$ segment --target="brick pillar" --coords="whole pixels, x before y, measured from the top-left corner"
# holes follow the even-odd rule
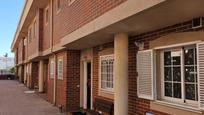
[[[116,34],[114,40],[114,89],[115,93],[114,98],[114,115],[128,115],[128,35],[123,33],[119,34]]]
[[[80,104],[80,86],[79,88],[80,84],[80,51],[76,50],[69,50],[67,53],[67,110],[70,111],[74,111],[79,110]]]

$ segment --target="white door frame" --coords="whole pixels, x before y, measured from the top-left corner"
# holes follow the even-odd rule
[[[86,109],[87,109],[87,64],[90,63],[91,63],[91,93],[90,97],[91,95],[90,99],[91,97],[90,101],[91,107],[90,107],[92,110],[92,61],[90,60],[88,61],[84,61],[83,64],[83,78],[84,76],[83,81],[83,108]]]

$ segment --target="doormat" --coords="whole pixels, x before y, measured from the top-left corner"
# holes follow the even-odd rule
[[[24,91],[25,94],[31,94],[35,93],[35,91]]]
[[[78,112],[72,112],[73,115],[86,115],[86,113]]]

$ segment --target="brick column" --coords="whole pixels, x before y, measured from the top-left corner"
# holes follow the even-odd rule
[[[79,88],[80,84],[80,51],[76,50],[68,50],[67,57],[67,110],[70,111],[78,111],[80,106],[80,86]]]
[[[128,35],[123,33],[119,33],[121,34],[116,34],[114,40],[114,89],[115,93],[114,98],[114,115],[128,115]]]

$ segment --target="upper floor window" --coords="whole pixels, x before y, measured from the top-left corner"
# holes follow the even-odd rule
[[[27,44],[27,39],[25,37],[23,41],[24,45],[25,47]]]
[[[109,91],[113,91],[113,69],[114,59],[114,55],[106,55],[104,56],[100,56],[100,88],[103,90]]]
[[[76,0],[68,0],[68,4],[70,5]]]
[[[34,38],[37,37],[37,23],[38,22],[34,21],[33,28],[33,34]]]
[[[49,20],[49,8],[46,8],[45,11],[45,24],[48,24]]]
[[[28,33],[28,37],[30,43],[32,40],[32,28],[29,28]]]
[[[56,3],[57,11],[58,13],[61,9],[61,0],[56,0]]]

